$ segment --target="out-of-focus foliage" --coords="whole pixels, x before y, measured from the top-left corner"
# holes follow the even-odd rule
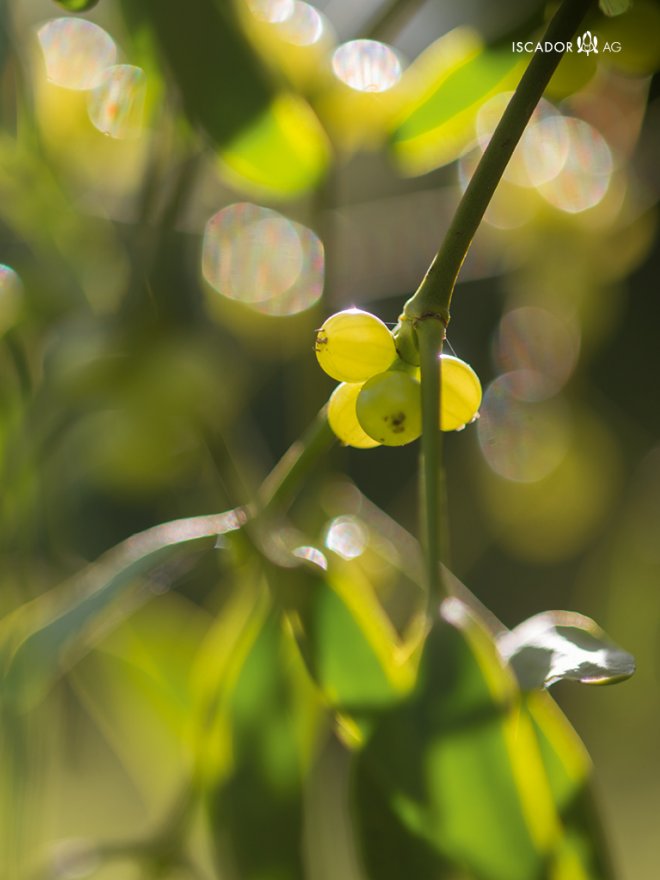
[[[417,529],[415,449],[330,450],[323,420],[267,474],[328,398],[333,386],[314,364],[314,332],[333,311],[355,304],[394,322],[434,254],[460,197],[531,54],[514,45],[539,39],[550,8],[539,2],[456,4],[278,0],[102,1],[0,0],[0,452],[2,457],[0,603],[0,875],[5,879],[192,877],[222,880],[383,880],[405,876],[453,880],[637,880],[658,870],[652,844],[660,787],[651,772],[660,707],[655,695],[660,459],[651,380],[657,373],[656,234],[658,103],[657,1],[595,3],[585,22],[601,51],[566,54],[505,173],[460,276],[449,341],[477,370],[485,390],[479,423],[445,440],[449,529],[454,569],[479,598],[446,571],[454,598],[427,623]],[[557,692],[597,759],[607,840],[592,802],[592,768],[582,743],[543,686],[561,679],[624,678],[632,660],[584,616],[542,611],[567,606],[589,614],[637,657],[639,673],[620,693],[558,685]]]
[[[513,87],[518,80],[523,66],[508,46],[501,48],[484,48],[476,34],[459,30],[448,33],[432,45],[407,71],[413,83],[418,80],[420,96],[408,104],[393,134],[393,149],[406,173],[420,174],[458,158],[473,139],[474,120],[477,110],[487,99]]]

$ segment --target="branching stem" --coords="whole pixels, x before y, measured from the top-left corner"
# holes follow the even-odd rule
[[[488,205],[511,157],[545,89],[563,56],[559,50],[534,54],[517,87],[488,145],[462,198],[441,246],[418,290],[404,306],[404,318],[414,321],[433,315],[448,323],[451,298],[458,274]],[[593,0],[564,0],[548,26],[542,42],[562,45],[571,39]]]
[[[492,137],[461,200],[442,244],[419,288],[405,305],[397,333],[398,347],[404,358],[411,347],[411,337],[416,337],[421,369],[423,434],[421,467],[422,485],[421,499],[429,610],[446,595],[441,575],[444,500],[441,496],[441,433],[439,429],[440,407],[440,356],[446,327],[450,319],[450,305],[456,281],[475,234],[508,163],[546,87],[563,56],[563,51],[554,50],[533,55]],[[564,0],[547,28],[542,42],[562,46],[571,39],[593,0]]]

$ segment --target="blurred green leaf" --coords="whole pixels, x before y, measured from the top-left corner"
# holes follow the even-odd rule
[[[221,171],[231,184],[260,193],[281,197],[297,195],[313,186],[328,164],[329,156],[328,141],[319,121],[308,104],[296,95],[282,93],[275,98],[268,108],[250,124],[219,154]]]
[[[608,847],[594,803],[591,787],[591,762],[581,741],[559,708],[547,693],[536,691],[527,695],[525,702],[525,711],[531,718],[554,801],[564,826],[564,834],[556,852],[555,877],[559,880],[605,880],[614,880],[614,874],[608,860]]]
[[[288,582],[282,586],[286,596],[291,628],[310,676],[333,709],[359,717],[399,701],[412,685],[414,672],[410,657],[410,649],[403,644],[384,613],[369,583],[357,564],[335,565],[331,563],[328,572],[318,572],[307,566],[281,574]]]
[[[239,525],[235,513],[173,521],[133,536],[109,552],[66,587],[54,590],[22,608],[4,623],[3,642],[18,644],[12,657],[8,659],[3,688],[4,696],[18,707],[25,709],[42,699],[54,682],[103,635],[147,600],[167,588],[191,561],[183,559],[180,544],[202,542],[203,549],[210,549],[209,541]],[[19,635],[12,638],[12,631]]]
[[[240,29],[233,3],[213,0],[188,0],[186,4],[164,3],[159,0],[122,0],[129,25],[148,26],[154,35],[161,54],[180,89],[185,111],[192,122],[201,125],[215,143],[220,146],[228,144],[241,130],[267,109],[275,94],[274,85]]]
[[[441,616],[430,631],[423,651],[416,688],[406,703],[389,711],[376,723],[371,737],[357,757],[355,769],[355,804],[363,853],[370,877],[386,880],[410,875],[422,880],[454,877],[461,870],[480,880],[524,880],[543,876],[562,833],[531,724],[518,705],[515,683],[501,663],[490,637],[462,603],[452,598],[443,604]]]
[[[327,139],[315,114],[303,99],[291,93],[285,93],[267,71],[241,29],[233,4],[224,0],[192,0],[184,5],[153,0],[122,0],[129,26],[148,26],[152,31],[160,53],[180,89],[185,112],[191,122],[201,127],[218,149],[224,171],[234,183],[284,197],[297,194],[313,185],[327,164],[329,153]]]
[[[208,792],[208,807],[214,845],[220,870],[234,871],[241,880],[303,880],[305,875],[302,856],[303,798],[302,784],[305,767],[305,744],[310,701],[300,695],[300,669],[291,641],[283,631],[281,618],[263,600],[255,609],[255,614],[246,623],[249,646],[243,645],[240,668],[232,673],[231,679],[220,683],[225,693],[219,705],[213,733],[226,741],[226,763]]]
[[[167,595],[156,605],[138,611],[131,619],[124,622],[76,667],[72,679],[77,693],[140,790],[154,817],[162,813],[162,802],[170,799],[190,770],[187,749],[188,728],[193,699],[190,676],[194,658],[209,626],[209,617],[196,606],[176,595]]]
[[[560,680],[569,680],[587,684],[612,684],[625,680],[634,674],[635,668],[634,658],[611,641],[592,619],[576,613],[564,611],[548,611],[534,616],[498,638],[498,648],[517,676],[521,689],[527,691],[547,687]]]
[[[444,36],[423,53],[411,66],[406,74],[416,94],[398,120],[392,136],[391,145],[395,157],[404,173],[413,175],[422,174],[456,159],[475,138],[475,120],[480,107],[491,97],[516,85],[524,63],[511,49],[509,44],[501,48],[484,48],[477,35],[466,29],[457,29]]]

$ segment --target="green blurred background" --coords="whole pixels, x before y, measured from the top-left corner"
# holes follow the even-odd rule
[[[49,0],[3,0],[0,166],[0,446],[3,464],[0,610],[6,620],[132,533],[169,519],[221,511],[246,502],[285,450],[311,422],[333,387],[312,356],[314,332],[328,314],[349,305],[362,306],[393,323],[433,256],[505,92],[519,74],[510,40],[535,33],[546,11],[541,2],[387,3],[343,0],[306,4],[238,3],[236,16],[221,5],[222,56],[215,71],[200,28],[183,27],[187,4],[168,1],[160,32],[150,24],[151,4],[103,0],[80,21],[99,24],[119,48],[117,56],[99,34],[37,30],[67,12]],[[623,43],[619,54],[567,58],[552,85],[527,152],[502,186],[463,270],[455,296],[448,342],[478,372],[486,391],[480,421],[445,441],[452,570],[508,627],[545,608],[571,608],[593,617],[637,658],[638,674],[618,690],[558,686],[554,692],[593,756],[608,831],[624,880],[657,876],[656,820],[660,812],[658,654],[660,547],[660,432],[657,280],[660,272],[657,226],[659,103],[659,5],[641,0],[627,17],[610,20],[595,12],[588,23],[595,34]],[[196,647],[224,600],[229,564],[221,550],[185,567],[172,590],[151,582],[152,600],[133,596],[90,637],[97,646],[28,721],[32,739],[13,771],[30,797],[30,827],[6,832],[27,835],[39,864],[52,860],[52,876],[83,876],[72,839],[120,838],[160,816],[186,766],[186,683]],[[371,575],[398,608],[388,564],[406,572],[406,551],[350,489],[347,480],[407,530],[417,531],[417,444],[402,449],[334,450],[305,484],[291,521],[312,543],[327,542],[332,517],[350,515],[372,535]],[[431,43],[460,25],[473,27],[493,52],[469,79],[448,81],[457,107],[434,103],[442,66]],[[336,46],[359,35],[382,39],[398,51],[363,60],[332,55]],[[227,474],[227,449],[241,474],[242,489]],[[104,70],[115,62],[133,69],[104,78]],[[466,36],[452,34],[456,53]]]

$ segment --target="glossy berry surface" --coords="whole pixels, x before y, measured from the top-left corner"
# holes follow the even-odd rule
[[[329,425],[334,433],[343,444],[353,447],[364,449],[378,446],[379,442],[371,438],[363,429],[358,421],[356,411],[356,404],[357,398],[362,388],[361,384],[355,384],[341,383],[335,390],[329,400],[327,414]]]
[[[396,356],[396,348],[392,335],[386,325],[375,316],[362,310],[353,308],[338,313],[328,318],[317,333],[315,347],[317,359],[322,369],[333,378],[341,382],[354,383],[363,382],[388,368]]]
[[[357,398],[356,410],[359,423],[368,435],[383,445],[392,446],[404,445],[417,439],[421,433],[421,400],[420,385],[416,378],[408,373],[399,371],[388,371],[376,375],[365,383]]]
[[[441,355],[441,409],[440,426],[443,431],[459,430],[474,419],[477,415],[482,398],[482,388],[478,376],[468,364],[458,358],[448,355]]]

